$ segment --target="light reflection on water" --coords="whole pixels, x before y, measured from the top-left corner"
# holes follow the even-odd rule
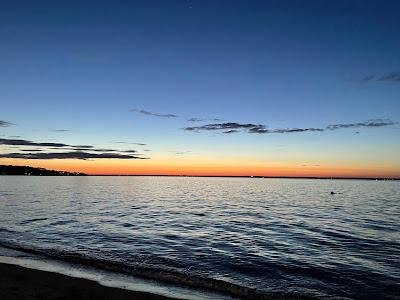
[[[0,180],[0,241],[35,249],[61,251],[131,266],[139,265],[164,270],[171,270],[190,276],[218,279],[263,291],[279,291],[321,296],[344,296],[357,299],[396,298],[400,279],[400,182],[337,180],[222,178],[154,177],[14,177],[2,176]]]

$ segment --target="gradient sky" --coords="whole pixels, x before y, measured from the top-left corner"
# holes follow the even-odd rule
[[[271,175],[298,176],[400,176],[400,35],[400,1],[69,1],[4,1],[0,2],[0,164],[27,165],[97,174]],[[39,145],[34,143],[63,143],[63,146]],[[76,145],[93,146],[85,149]]]

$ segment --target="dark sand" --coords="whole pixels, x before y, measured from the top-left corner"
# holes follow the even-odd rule
[[[75,299],[79,300],[96,299],[115,299],[160,300],[174,299],[166,297],[148,293],[108,287],[103,286],[94,281],[66,276],[57,273],[35,270],[9,264],[0,264],[0,299],[3,300],[13,299],[17,300],[22,299],[55,299],[59,300],[66,299]]]

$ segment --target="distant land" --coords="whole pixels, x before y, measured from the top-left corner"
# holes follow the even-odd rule
[[[103,174],[93,174],[89,175],[84,173],[76,172],[59,171],[53,170],[48,170],[44,168],[39,168],[27,166],[0,165],[0,175],[15,175],[38,176],[133,176],[144,176],[167,177],[205,177],[240,178],[271,178],[294,179],[323,179],[327,180],[331,179],[344,180],[377,180],[381,181],[390,180],[395,180],[399,182],[400,178],[386,178],[364,177],[328,177],[306,176],[298,176],[294,177],[290,176],[226,176],[208,175],[182,175],[146,174],[117,174],[113,175]]]
[[[62,171],[48,170],[44,168],[38,168],[26,166],[0,165],[0,175],[25,175],[30,176],[28,175],[37,176],[84,176],[87,174],[76,172],[70,172]]]

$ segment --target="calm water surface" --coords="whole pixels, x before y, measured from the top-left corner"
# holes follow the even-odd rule
[[[346,297],[356,299],[400,299],[400,182],[386,181],[223,178],[133,177],[40,177],[0,176],[0,244],[22,249],[31,249],[47,255],[108,267],[156,278],[185,278],[189,284],[203,286],[212,285],[231,292],[252,291],[258,295],[276,293],[327,298],[332,297]],[[330,191],[338,192],[331,196]]]

